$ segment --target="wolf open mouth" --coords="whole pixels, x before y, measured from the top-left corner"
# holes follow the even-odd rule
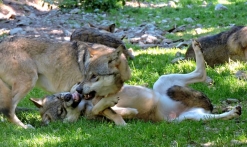
[[[84,97],[84,99],[89,100],[93,99],[95,97],[96,93],[96,91],[92,91],[88,94],[85,94]]]
[[[69,93],[64,96],[63,99],[67,104],[68,105],[69,105],[74,108],[77,107],[83,98],[83,95],[80,94],[76,92],[72,93]]]
[[[65,100],[63,101],[69,102],[67,101],[73,100],[73,102],[80,102],[83,97],[81,97],[83,96],[76,92],[74,93],[70,93],[65,95],[63,99]]]
[[[76,92],[72,94],[73,100],[74,102],[78,102],[81,101],[82,97],[83,96],[78,93]]]

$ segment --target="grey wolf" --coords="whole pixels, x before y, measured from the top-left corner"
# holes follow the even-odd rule
[[[15,114],[15,110],[20,100],[32,89],[36,86],[42,88],[47,91],[53,93],[57,93],[65,91],[69,91],[74,84],[85,79],[85,64],[92,63],[89,60],[91,57],[99,62],[95,62],[90,65],[99,71],[104,66],[108,66],[108,62],[112,61],[109,66],[114,66],[115,72],[119,72],[119,68],[125,68],[125,71],[120,71],[123,73],[130,74],[128,70],[127,62],[121,53],[123,48],[121,45],[117,50],[102,45],[90,44],[78,41],[60,43],[62,42],[53,42],[49,40],[40,38],[17,37],[17,36],[5,40],[0,43],[0,56],[1,60],[0,67],[0,112],[4,114],[8,119],[11,122],[24,128],[30,128],[33,126],[23,124]],[[115,53],[120,56],[110,56]],[[127,80],[127,76],[123,81]]]
[[[113,33],[114,33],[115,29],[115,24],[112,24],[108,26],[97,26],[97,27],[91,24],[90,23],[90,27],[81,27],[80,29],[76,29],[72,34],[70,38],[71,41],[80,41],[94,43],[102,44],[113,48],[116,48],[121,45],[124,47],[123,53],[126,57],[130,59],[134,59],[133,51],[126,48],[126,47],[121,39],[116,37]]]
[[[90,117],[95,118],[95,117],[91,115],[91,110],[93,106],[91,100],[88,100],[82,99],[81,95],[80,95],[76,93],[73,94],[69,92],[61,92],[63,93],[52,94],[54,95],[47,96],[43,99],[35,98],[30,98],[30,99],[39,109],[40,114],[42,118],[42,124],[45,125],[49,124],[49,123],[54,121],[61,120],[65,122],[74,122],[78,120],[81,115],[90,118]]]
[[[230,119],[238,117],[241,115],[241,107],[239,106],[234,107],[231,111],[220,114],[212,114],[213,106],[207,96],[201,92],[192,89],[186,86],[190,84],[205,81],[206,75],[205,64],[200,44],[196,41],[193,41],[192,45],[195,53],[196,61],[196,68],[193,72],[185,74],[174,74],[162,75],[154,84],[152,89],[140,86],[124,85],[118,90],[113,90],[117,88],[112,86],[112,81],[117,78],[110,73],[114,72],[100,73],[91,69],[82,82],[74,86],[71,91],[49,97],[47,97],[40,99],[31,99],[35,104],[39,106],[40,111],[44,111],[47,113],[52,113],[57,116],[58,111],[49,112],[51,111],[48,109],[44,110],[47,105],[47,99],[53,99],[53,102],[59,100],[63,102],[63,108],[71,111],[65,115],[66,121],[75,121],[79,118],[80,114],[89,118],[93,118],[96,116],[104,114],[105,109],[111,107],[112,110],[124,118],[128,119],[133,118],[145,120],[149,120],[154,122],[165,121],[176,121],[180,122],[187,119],[199,121],[200,120],[223,119]],[[121,122],[114,122],[117,124],[124,125],[125,121]],[[107,78],[104,83],[102,78]],[[102,86],[105,82],[106,87]],[[73,117],[69,115],[71,114],[75,115]],[[52,118],[53,121],[58,119]],[[43,118],[44,115],[40,114]],[[87,72],[88,69],[84,70]],[[106,75],[110,77],[105,77]],[[101,103],[101,105],[97,104]],[[72,119],[68,118],[72,117]]]
[[[92,28],[96,28],[101,32],[105,32],[114,33],[115,31],[115,29],[116,25],[114,23],[109,25],[103,26],[102,25],[96,26],[90,23],[89,22],[89,26]]]
[[[238,60],[241,61],[247,61],[247,27],[243,26],[235,26],[228,30],[215,35],[203,37],[198,39],[202,47],[202,49],[203,55],[205,60],[209,66],[213,67],[216,65],[223,64],[229,62],[229,58],[230,59],[234,61]],[[186,52],[185,57],[187,59],[195,59],[195,54],[193,50],[192,45],[190,45]]]

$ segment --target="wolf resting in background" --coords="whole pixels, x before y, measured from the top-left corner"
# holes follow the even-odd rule
[[[116,48],[121,45],[123,46],[123,54],[127,57],[125,58],[134,59],[133,51],[126,48],[123,41],[119,38],[118,38],[113,34],[115,30],[115,24],[112,24],[108,26],[97,26],[97,27],[91,24],[90,23],[90,27],[82,27],[78,29],[75,30],[72,34],[70,38],[71,41],[82,41],[86,42],[102,44],[111,47]]]
[[[216,65],[223,64],[230,61],[228,60],[230,59],[236,61],[236,60],[243,61],[247,61],[247,27],[243,26],[235,26],[228,30],[215,35],[203,37],[202,37],[197,40],[201,43],[203,55],[205,60],[209,66],[213,67]],[[195,59],[195,54],[193,50],[192,45],[190,45],[185,55],[186,60],[187,59]]]

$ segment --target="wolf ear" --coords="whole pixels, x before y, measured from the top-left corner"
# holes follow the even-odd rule
[[[94,27],[95,29],[95,25],[94,25],[90,23],[87,24],[91,27]]]
[[[130,69],[128,65],[128,63],[126,57],[122,54],[124,49],[126,48],[122,45],[121,45],[109,56],[108,61],[109,66],[111,66],[113,63],[115,67],[116,66],[119,71],[120,74],[123,81],[126,81],[130,79],[131,75]]]
[[[89,62],[90,56],[91,56],[90,53],[89,48],[90,48],[86,43],[78,42],[76,43],[80,44],[78,46],[78,61],[77,61],[81,70],[83,71],[84,67],[87,62]]]
[[[106,31],[113,33],[114,33],[115,29],[115,24],[114,23],[112,24],[107,27],[106,26]]]
[[[87,53],[86,53],[88,58],[91,58],[95,56],[99,55],[104,51],[100,49],[102,48],[100,47],[93,48],[96,46],[92,47],[88,47],[87,49]]]
[[[32,98],[28,99],[30,100],[34,103],[36,107],[40,108],[43,107],[43,99],[37,98]]]
[[[113,51],[108,57],[108,62],[110,65],[111,62],[119,60],[121,55],[123,52],[124,47],[125,46],[121,45],[117,48],[115,48],[117,49]]]

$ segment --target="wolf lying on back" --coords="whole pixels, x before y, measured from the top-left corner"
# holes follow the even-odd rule
[[[193,83],[205,81],[206,76],[205,65],[200,46],[198,42],[193,41],[193,46],[196,57],[196,68],[193,72],[186,74],[171,74],[162,76],[154,83],[153,90],[144,87],[138,86],[124,85],[118,93],[102,99],[100,99],[106,102],[103,104],[109,104],[104,107],[110,107],[124,118],[135,118],[144,120],[159,121],[182,121],[187,119],[194,120],[227,119],[232,119],[241,115],[241,106],[234,107],[231,111],[220,114],[211,114],[213,107],[209,99],[202,93],[191,89],[185,86]],[[85,81],[77,85],[77,93],[73,87],[71,92],[66,92],[57,94],[41,99],[31,99],[40,110],[42,118],[47,114],[54,117],[51,117],[48,122],[47,119],[43,119],[44,124],[48,124],[52,120],[58,120],[57,115],[61,119],[68,121],[76,121],[81,114],[90,118],[96,116],[95,111],[101,114],[101,108],[97,106],[99,100],[96,98],[89,100],[87,96],[83,97],[83,96],[93,91],[97,92],[99,90],[95,87],[96,83],[100,81],[100,80]],[[50,111],[49,107],[55,107],[50,103],[59,103],[59,109],[54,109],[58,111]],[[116,104],[112,103],[115,99]],[[59,111],[62,109],[67,111]]]

